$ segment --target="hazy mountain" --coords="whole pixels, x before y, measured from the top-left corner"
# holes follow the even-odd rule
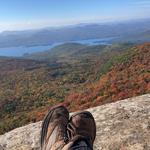
[[[132,42],[133,38],[131,37],[135,37],[142,41],[142,40],[146,41],[150,40],[149,36],[148,35],[146,39],[139,35],[146,33],[150,30],[150,19],[144,19],[142,20],[138,20],[122,22],[111,23],[101,24],[80,24],[72,26],[69,26],[57,28],[46,28],[38,30],[15,31],[6,31],[1,33],[0,36],[0,47],[22,46],[45,45],[49,45],[58,42],[65,42],[78,40],[82,40],[100,38],[112,37],[116,37],[118,38],[114,40],[119,42],[120,38],[122,39],[130,39]]]

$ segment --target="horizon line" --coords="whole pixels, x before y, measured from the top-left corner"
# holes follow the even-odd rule
[[[103,21],[97,21],[93,22],[95,21],[88,22],[90,21],[85,21],[77,23],[68,23],[60,25],[54,25],[50,26],[46,25],[42,27],[28,28],[26,28],[15,30],[16,29],[12,30],[14,29],[6,30],[8,29],[4,30],[1,30],[0,33],[1,34],[5,32],[17,32],[28,31],[32,31],[41,30],[49,28],[53,28],[57,29],[74,26],[90,24],[100,24],[98,25],[102,24],[117,23],[127,22],[130,21],[128,22],[132,21],[149,20],[150,18],[150,17],[142,17],[140,18],[136,18],[132,19],[134,18],[130,19],[132,18],[128,19],[114,20],[105,21],[107,20]]]

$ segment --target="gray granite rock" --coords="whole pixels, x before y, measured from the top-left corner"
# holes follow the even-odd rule
[[[89,110],[94,116],[96,122],[97,128],[97,135],[94,146],[94,150],[150,150],[150,94],[132,98],[121,101],[114,103],[104,105],[89,109]],[[41,121],[36,123],[33,123],[26,126],[15,129],[5,134],[0,136],[0,150],[39,150],[39,141],[41,125]]]

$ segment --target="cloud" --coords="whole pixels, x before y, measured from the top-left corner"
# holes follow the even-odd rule
[[[138,9],[140,11],[142,12],[140,13],[144,12],[148,12],[146,11],[150,12],[150,0],[134,0],[130,2],[131,6],[133,9],[134,11],[134,9]]]
[[[150,0],[136,0],[136,2],[135,0],[133,4],[143,6],[143,5],[146,6],[150,6]]]

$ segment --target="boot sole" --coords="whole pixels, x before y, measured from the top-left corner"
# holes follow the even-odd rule
[[[53,114],[55,110],[60,108],[64,108],[67,109],[63,106],[54,106],[56,107],[52,107],[44,118],[44,120],[42,124],[41,137],[40,141],[41,145],[41,149],[43,146],[44,140],[46,135],[49,124],[50,121]]]

